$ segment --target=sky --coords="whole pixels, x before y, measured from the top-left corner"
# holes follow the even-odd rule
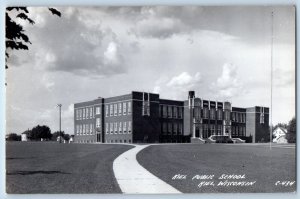
[[[58,7],[63,17],[54,16],[44,7],[29,7],[30,17],[36,22],[33,26],[19,19],[32,43],[27,51],[8,51],[10,55],[6,72],[6,103],[6,133],[20,133],[37,125],[48,125],[53,132],[59,130],[59,112],[56,104],[62,103],[62,128],[66,133],[73,134],[73,103],[92,100],[98,97],[108,97],[130,93],[132,91],[141,91],[159,93],[161,98],[180,100],[186,100],[189,90],[194,90],[197,97],[211,100],[230,101],[234,107],[271,106],[272,100],[272,124],[286,123],[295,116],[295,11],[293,6],[246,6],[242,7],[188,6],[175,7],[169,6],[139,6],[134,7]],[[272,35],[273,28],[273,53],[271,53]],[[273,83],[271,86],[271,73],[273,78]]]

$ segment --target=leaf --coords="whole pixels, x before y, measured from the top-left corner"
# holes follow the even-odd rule
[[[57,10],[54,8],[48,8],[51,12],[53,15],[57,15],[57,16],[61,17],[61,13]]]
[[[16,16],[19,18],[29,21],[30,24],[34,24],[35,22],[24,13],[20,13]]]

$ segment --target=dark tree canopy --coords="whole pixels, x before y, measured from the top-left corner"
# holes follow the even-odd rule
[[[28,7],[7,7],[6,10],[6,28],[5,26],[6,32],[6,50],[9,48],[12,50],[28,50],[28,44],[31,44],[29,38],[26,34],[24,29],[23,26],[17,23],[15,20],[19,18],[28,22],[33,25],[35,22],[28,16],[29,12],[27,8]],[[48,8],[50,12],[54,15],[61,16],[61,13],[57,10],[53,8]],[[7,60],[9,57],[9,53],[6,51],[6,63],[5,68],[7,69],[8,68],[7,64]],[[10,13],[16,13],[15,17],[11,18]]]
[[[57,131],[53,133],[52,136],[52,140],[57,140],[58,135],[59,136],[64,137],[65,133],[64,131],[59,132],[61,131]]]
[[[46,139],[51,139],[52,136],[51,131],[49,127],[44,125],[43,126],[37,125],[37,126],[33,128],[30,132],[29,137],[32,141],[33,140],[39,141],[41,138]]]
[[[11,133],[7,135],[7,141],[21,141],[21,135],[17,135],[16,133]]]
[[[288,142],[291,143],[296,143],[296,118],[294,117],[289,123],[287,129],[288,131],[286,137]]]

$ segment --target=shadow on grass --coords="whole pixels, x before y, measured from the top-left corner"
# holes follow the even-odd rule
[[[70,173],[59,171],[45,171],[39,170],[37,171],[19,171],[11,172],[7,172],[6,175],[26,175],[41,174],[72,174]]]
[[[6,160],[15,160],[28,159],[33,159],[36,157],[7,157]]]

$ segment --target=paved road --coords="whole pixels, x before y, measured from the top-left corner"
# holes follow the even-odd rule
[[[182,193],[176,189],[158,178],[152,174],[138,163],[136,159],[137,153],[150,145],[136,145],[135,148],[129,150],[125,152],[115,159],[113,163],[113,168],[116,179],[123,193],[132,194],[154,194],[169,193],[173,194],[178,193]]]

